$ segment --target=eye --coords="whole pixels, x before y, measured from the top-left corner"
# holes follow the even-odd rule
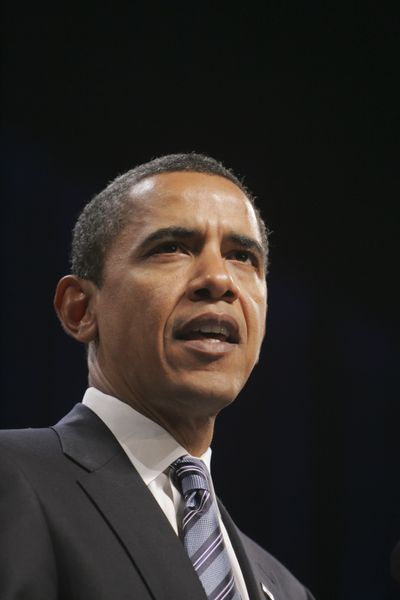
[[[231,252],[230,252],[228,256],[231,259],[239,262],[246,263],[256,266],[257,266],[258,263],[257,258],[253,253],[245,250],[235,250]]]
[[[149,254],[153,255],[158,254],[172,254],[182,252],[180,253],[185,253],[185,251],[182,245],[176,242],[165,242],[152,249]]]

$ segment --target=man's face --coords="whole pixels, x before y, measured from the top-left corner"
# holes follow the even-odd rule
[[[193,172],[163,173],[146,179],[132,188],[133,217],[115,241],[107,255],[104,271],[104,283],[98,291],[95,306],[98,330],[97,365],[120,398],[152,415],[161,412],[184,416],[188,409],[195,415],[213,415],[237,396],[257,361],[264,332],[266,309],[266,287],[261,237],[253,208],[241,190],[225,178]]]

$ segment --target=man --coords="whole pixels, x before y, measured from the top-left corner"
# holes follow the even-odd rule
[[[50,429],[3,432],[0,437],[1,459],[0,484],[1,512],[0,596],[2,600],[103,599],[212,600],[244,599],[304,600],[312,597],[286,569],[238,530],[215,497],[209,472],[211,442],[216,414],[237,397],[257,361],[264,333],[267,301],[266,280],[267,237],[265,227],[251,197],[239,180],[219,163],[199,154],[165,156],[143,165],[118,178],[86,206],[75,225],[72,248],[72,272],[58,283],[54,305],[65,331],[87,347],[90,386],[83,399],[60,423]]]

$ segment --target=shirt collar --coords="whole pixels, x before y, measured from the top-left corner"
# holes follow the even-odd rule
[[[112,396],[106,394],[93,387],[89,387],[86,391],[82,402],[92,410],[105,424],[109,428],[120,444],[147,486],[161,473],[165,472],[176,459],[189,453],[167,431],[158,424],[140,413],[124,402]],[[211,447],[200,458],[206,465],[210,472],[211,452]]]

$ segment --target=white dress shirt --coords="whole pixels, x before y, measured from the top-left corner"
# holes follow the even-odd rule
[[[105,394],[90,386],[83,397],[83,403],[93,411],[105,424],[112,432],[160,506],[178,536],[178,519],[183,510],[182,496],[172,483],[169,474],[169,466],[178,458],[188,453],[170,434],[159,425],[116,398]],[[245,582],[237,559],[225,527],[218,512],[221,528],[238,590],[243,600],[249,600]],[[199,458],[203,461],[210,473],[211,447]],[[211,492],[215,500],[215,494],[211,480]]]

